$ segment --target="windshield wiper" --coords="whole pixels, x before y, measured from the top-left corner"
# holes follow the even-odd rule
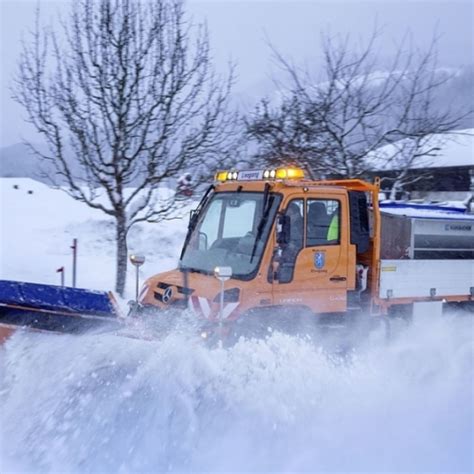
[[[258,243],[262,236],[265,225],[268,219],[269,212],[272,206],[271,205],[273,201],[273,195],[269,200],[269,191],[270,187],[269,182],[265,184],[264,192],[262,210],[262,216],[257,229],[257,233],[255,239],[250,259],[250,263],[252,263],[256,250]]]
[[[181,262],[183,258],[186,249],[192,234],[198,222],[198,218],[201,214],[203,208],[207,203],[210,198],[211,192],[216,187],[212,184],[207,190],[204,195],[198,206],[192,215],[190,221],[185,239],[179,261]]]

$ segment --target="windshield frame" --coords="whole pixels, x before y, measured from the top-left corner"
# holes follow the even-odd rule
[[[198,215],[194,225],[189,239],[184,243],[180,260],[180,267],[188,271],[200,273],[209,275],[213,275],[213,270],[209,270],[200,268],[194,268],[183,263],[189,244],[202,224],[204,219],[210,207],[218,196],[227,195],[232,195],[259,194],[263,198],[256,204],[261,205],[265,204],[265,208],[260,211],[254,211],[260,213],[260,219],[255,223],[258,224],[264,217],[266,211],[268,221],[264,227],[264,231],[259,240],[262,250],[260,253],[255,255],[255,264],[252,270],[248,273],[233,273],[232,278],[237,280],[248,281],[254,279],[260,268],[265,253],[267,249],[267,245],[276,221],[283,197],[281,193],[268,191],[266,204],[263,200],[265,194],[264,190],[258,190],[244,191],[237,189],[238,190],[220,191],[214,191],[208,198]],[[271,207],[267,208],[272,198]]]

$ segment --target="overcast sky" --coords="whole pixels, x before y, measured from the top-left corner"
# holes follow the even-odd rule
[[[255,0],[251,1],[221,0],[207,1],[187,0],[188,10],[196,21],[207,21],[217,68],[225,71],[229,59],[237,63],[238,80],[235,91],[252,96],[265,93],[271,83],[269,79],[272,74],[272,64],[268,41],[286,56],[297,62],[316,63],[320,52],[319,44],[321,32],[349,34],[354,38],[364,38],[372,31],[375,23],[383,29],[383,53],[389,57],[394,47],[408,31],[415,43],[422,48],[428,45],[435,30],[442,36],[439,45],[439,63],[444,66],[453,67],[473,63],[473,39],[474,9],[472,0],[427,1],[400,0],[396,1],[376,0],[363,2],[354,0],[301,1],[289,0]],[[22,136],[31,137],[30,132],[22,117],[22,110],[11,100],[8,88],[19,54],[21,36],[33,25],[36,0],[0,0],[1,26],[0,48],[1,66],[0,86],[1,90],[0,146],[7,146],[19,142]],[[43,18],[54,21],[54,12],[59,8],[67,8],[67,1],[41,1]]]

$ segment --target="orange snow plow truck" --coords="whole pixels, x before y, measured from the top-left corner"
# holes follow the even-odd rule
[[[120,319],[122,325],[133,317],[173,319],[183,308],[195,314],[202,334],[216,333],[240,335],[281,325],[288,327],[303,317],[315,321],[348,321],[360,314],[377,317],[409,313],[416,308],[429,305],[431,313],[442,311],[443,307],[452,306],[472,310],[474,302],[474,216],[456,209],[419,206],[401,208],[379,205],[379,181],[373,184],[359,180],[314,181],[305,178],[303,170],[291,167],[277,169],[218,172],[213,185],[208,189],[196,210],[191,213],[188,229],[177,269],[153,276],[144,283],[138,300],[132,304],[129,317],[119,318],[114,309],[99,315],[102,320]],[[31,322],[54,317],[55,311],[2,302],[0,285],[0,326],[34,326]],[[92,306],[86,315],[61,311],[62,319],[85,317],[97,319]],[[30,309],[30,320],[24,325],[18,306]],[[69,331],[62,323],[51,329],[60,332]],[[101,307],[116,307],[103,301],[105,297],[100,302]]]

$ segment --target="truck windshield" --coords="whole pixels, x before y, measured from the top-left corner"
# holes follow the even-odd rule
[[[281,197],[277,194],[257,192],[225,192],[214,194],[200,216],[183,252],[181,262],[182,266],[191,270],[206,272],[213,272],[216,266],[231,266],[233,270],[233,277],[241,279],[249,278],[257,270]]]

